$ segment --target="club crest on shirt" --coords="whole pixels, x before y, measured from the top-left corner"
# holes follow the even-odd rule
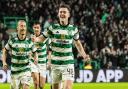
[[[17,57],[18,56],[22,56],[26,55],[25,48],[21,47],[22,48],[19,48],[18,52],[16,52]]]
[[[19,52],[21,53],[25,52],[25,48],[21,48],[23,47],[19,48]]]

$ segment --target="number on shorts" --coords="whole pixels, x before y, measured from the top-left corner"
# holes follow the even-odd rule
[[[68,68],[67,71],[69,74],[70,75],[74,76],[73,75],[73,69]]]

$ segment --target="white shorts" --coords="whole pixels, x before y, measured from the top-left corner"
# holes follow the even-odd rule
[[[11,88],[14,89],[20,89],[21,85],[28,84],[26,85],[30,85],[31,77],[31,72],[30,71],[26,71],[28,72],[21,73],[17,75],[11,75]]]
[[[46,68],[46,64],[39,64],[35,65],[34,63],[30,63],[31,72],[41,73],[40,74],[40,76],[44,77],[45,79],[46,77],[46,72],[47,72]]]
[[[74,68],[74,64],[69,64],[67,65],[52,65],[51,74],[52,83],[54,84],[55,83],[60,83],[58,82],[66,80],[70,80],[74,81],[74,74],[75,76]]]

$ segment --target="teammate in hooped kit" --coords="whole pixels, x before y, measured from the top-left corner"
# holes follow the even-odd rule
[[[47,46],[46,45],[47,39],[43,42],[34,42],[34,44],[37,49],[38,57],[38,62],[36,66],[33,62],[33,60],[31,60],[31,71],[34,83],[34,89],[40,89],[38,88],[43,89],[44,89],[45,82],[46,78],[46,65],[47,51]],[[34,33],[31,37],[33,36],[40,37],[42,36],[41,31],[41,24],[39,22],[35,22],[33,25],[33,29]]]
[[[9,39],[7,44],[6,44],[4,49],[3,50],[2,59],[3,65],[3,69],[6,70],[7,70],[7,66],[8,66],[6,62],[6,55],[7,57],[6,53],[9,51],[11,51],[11,89],[21,89],[19,88],[25,89],[29,89],[30,82],[31,78],[31,75],[29,63],[30,57],[31,59],[30,54],[33,53],[34,55],[34,60],[33,60],[35,64],[38,62],[38,56],[36,52],[36,48],[35,48],[33,43],[31,39],[26,37],[27,31],[27,26],[25,21],[23,20],[19,20],[17,24],[17,34],[13,37],[12,37]]]

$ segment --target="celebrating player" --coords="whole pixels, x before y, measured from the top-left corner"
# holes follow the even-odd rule
[[[35,42],[34,44],[37,49],[38,57],[38,63],[36,66],[33,62],[33,60],[31,60],[31,70],[34,83],[34,85],[35,89],[38,89],[39,86],[40,89],[44,89],[45,82],[46,78],[46,59],[47,55],[46,50],[46,44],[47,38],[46,41],[42,43],[43,42]],[[41,31],[41,26],[39,22],[35,22],[33,25],[33,27],[34,35],[33,35],[30,37],[34,36],[39,37],[42,36]]]
[[[16,36],[9,39],[7,44],[6,44],[4,49],[3,50],[2,59],[3,65],[3,69],[6,70],[7,70],[7,66],[8,68],[6,61],[6,53],[9,51],[11,51],[11,89],[20,89],[21,86],[22,88],[23,89],[29,89],[29,87],[31,76],[30,68],[29,64],[30,54],[32,51],[34,54],[34,63],[36,64],[38,60],[38,56],[36,52],[36,48],[35,48],[33,43],[30,39],[26,37],[27,30],[27,26],[25,21],[23,20],[19,20],[17,24],[17,34]]]
[[[60,85],[62,81],[63,83],[63,89],[72,89],[72,87],[74,79],[74,74],[75,76],[74,69],[74,58],[72,50],[72,47],[73,43],[74,43],[80,53],[86,61],[89,59],[89,55],[86,54],[83,48],[79,39],[79,35],[77,27],[73,25],[69,24],[70,12],[71,11],[68,5],[63,4],[61,5],[60,6],[58,11],[59,23],[57,24],[53,24],[49,27],[43,32],[43,36],[41,37],[34,37],[33,40],[37,42],[43,41],[47,38],[49,37],[51,41],[51,65],[52,63],[51,68],[52,86],[53,89],[60,89]]]

